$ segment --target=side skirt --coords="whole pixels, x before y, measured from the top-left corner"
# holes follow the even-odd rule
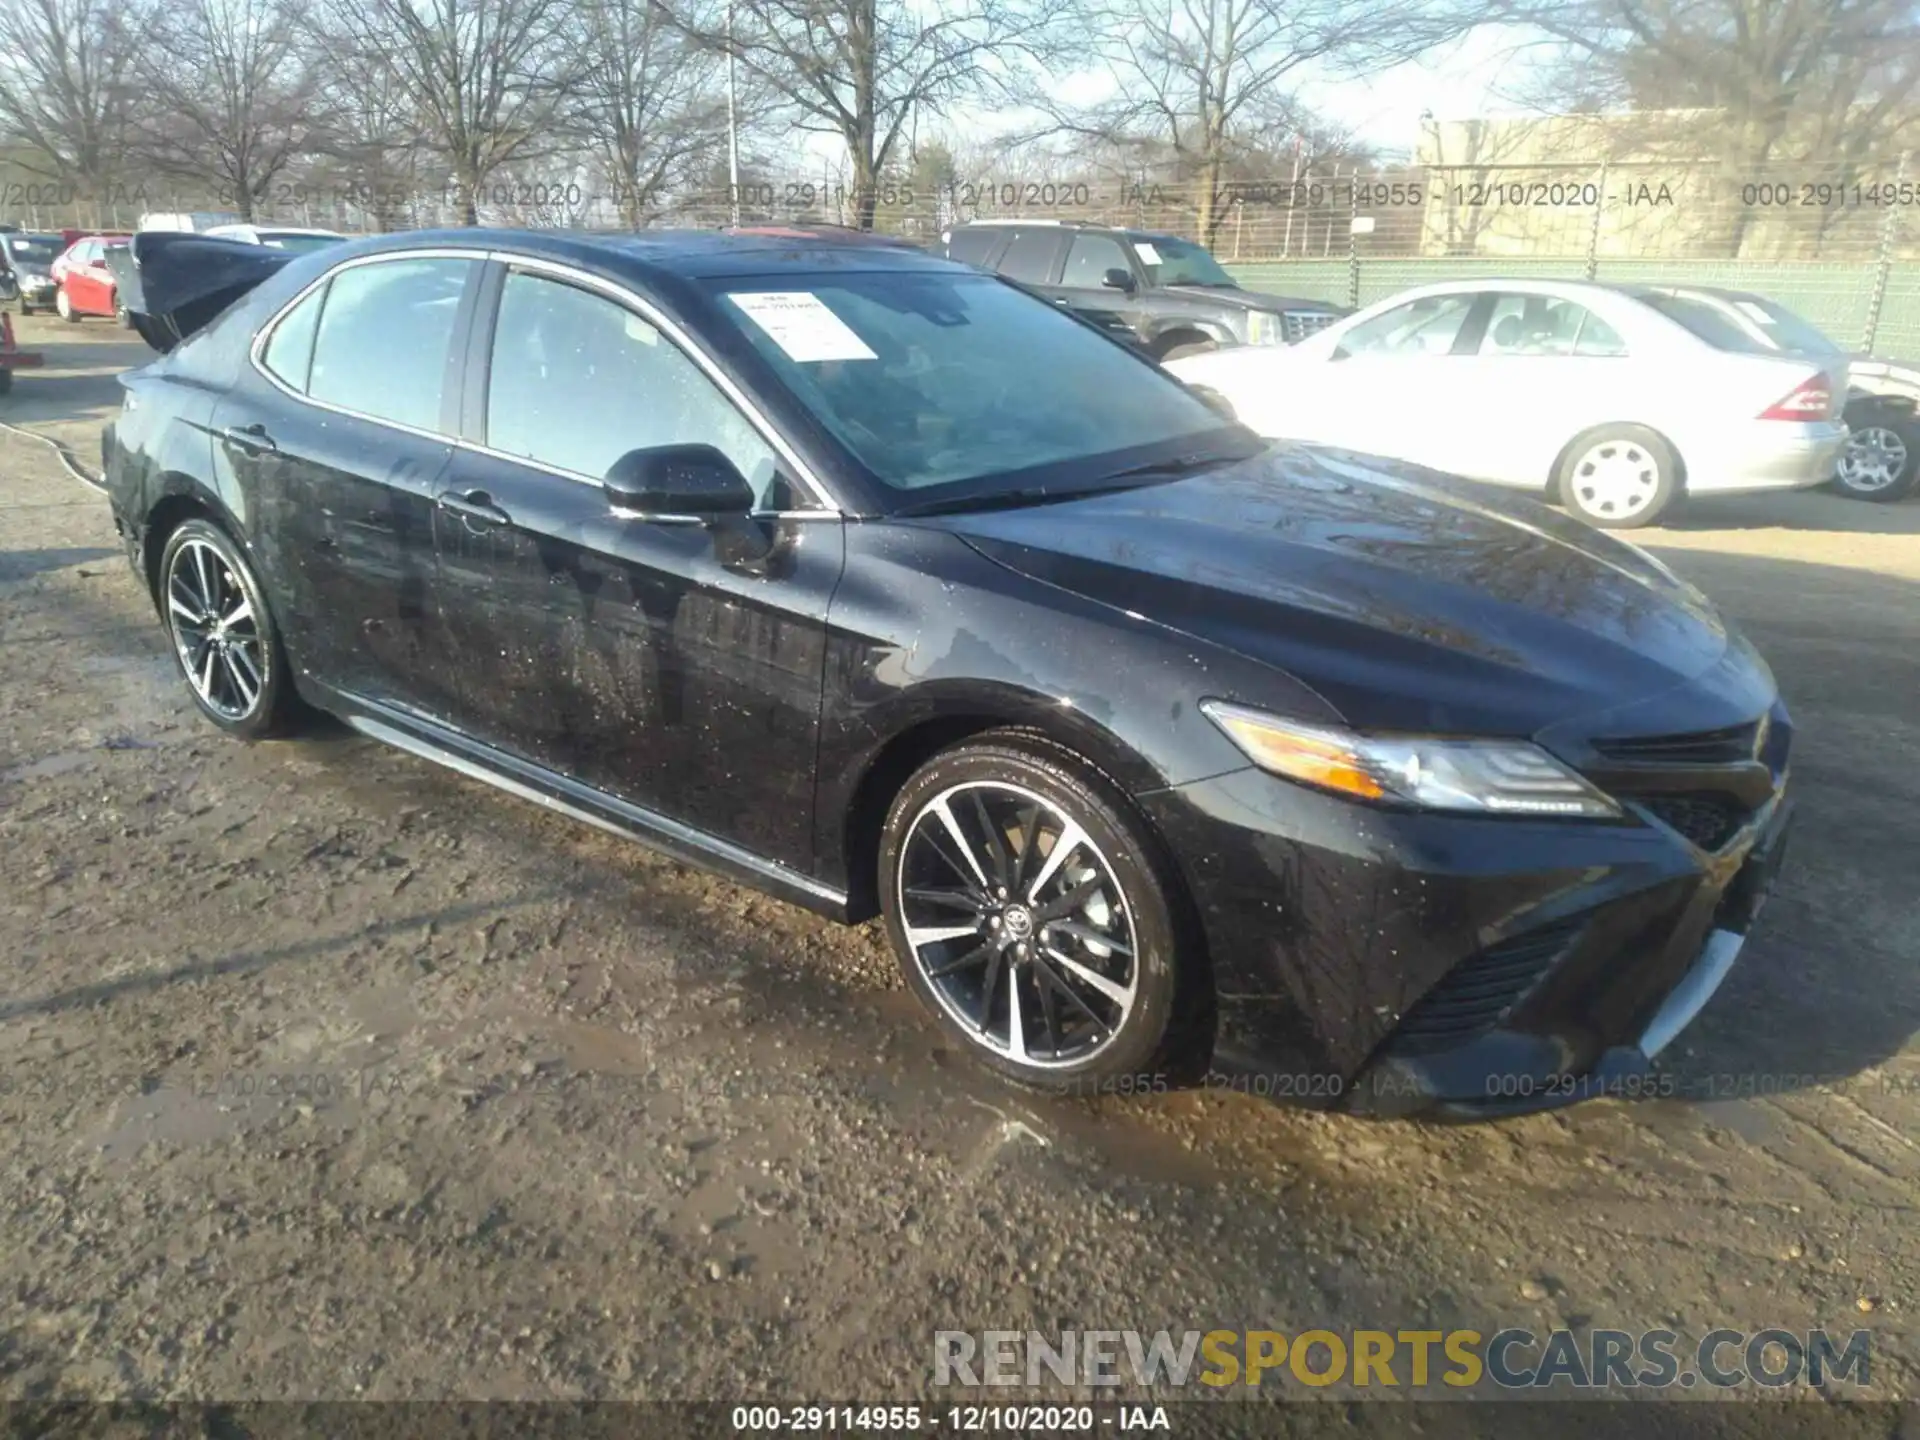
[[[849,896],[783,864],[541,766],[498,750],[413,713],[330,688],[319,703],[357,731],[562,814],[662,852],[678,860],[760,889],[827,917],[846,922]]]

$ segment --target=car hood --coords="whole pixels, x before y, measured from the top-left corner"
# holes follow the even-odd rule
[[[938,522],[1009,568],[1279,669],[1315,690],[1352,726],[1382,729],[1523,736],[1611,710],[1638,716],[1618,733],[1646,733],[1664,722],[1646,698],[1684,690],[1715,670],[1736,672],[1708,688],[1718,695],[1666,708],[1676,730],[1748,719],[1772,699],[1772,676],[1702,595],[1645,553],[1522,498],[1481,499],[1467,484],[1428,470],[1315,447],[1278,445],[1245,462],[1171,482],[1030,508],[957,514]]]
[[[1340,315],[1351,313],[1344,308],[1322,300],[1282,296],[1244,289],[1185,285],[1164,286],[1167,292],[1190,298],[1201,299],[1245,310],[1305,310]]]

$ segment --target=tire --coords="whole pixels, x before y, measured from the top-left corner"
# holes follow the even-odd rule
[[[257,740],[286,732],[297,707],[284,654],[263,591],[240,550],[226,532],[205,519],[188,519],[169,535],[161,556],[155,589],[178,667],[197,708],[219,728],[241,739]]]
[[[1155,347],[1156,358],[1163,363],[1193,355],[1208,353],[1219,348],[1218,342],[1208,339],[1200,340],[1181,340]]]
[[[1602,427],[1578,437],[1564,454],[1554,480],[1561,504],[1595,527],[1614,529],[1636,528],[1653,524],[1680,496],[1679,462],[1665,438],[1645,427],[1625,424]]]
[[[1903,424],[1885,416],[1871,416],[1854,425],[1829,487],[1848,498],[1878,503],[1901,500],[1912,493],[1920,476],[1920,424],[1910,421]]]
[[[13,389],[13,370],[9,367],[0,367],[0,395],[5,395]]]
[[[71,324],[79,324],[82,318],[81,314],[75,310],[68,294],[63,287],[56,292],[55,309],[61,319]]]
[[[994,732],[940,753],[909,778],[889,808],[881,840],[879,886],[887,933],[909,986],[959,1047],[983,1065],[1028,1088],[1065,1093],[1131,1088],[1166,1060],[1181,994],[1176,958],[1183,952],[1178,891],[1146,829],[1111,783],[1071,753],[1013,732]]]

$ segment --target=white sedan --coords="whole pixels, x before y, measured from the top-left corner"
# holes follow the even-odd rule
[[[302,254],[343,242],[349,237],[335,231],[312,228],[235,223],[212,227],[205,232],[208,236],[245,242]]]
[[[1168,370],[1225,398],[1241,422],[1268,436],[1321,443],[1414,462],[1478,480],[1542,491],[1598,526],[1621,528],[1650,524],[1680,496],[1801,488],[1827,481],[1849,434],[1841,416],[1848,379],[1845,358],[1731,353],[1715,346],[1658,308],[1653,290],[1578,282],[1484,280],[1423,286],[1361,310],[1291,347],[1236,347],[1169,361]]]

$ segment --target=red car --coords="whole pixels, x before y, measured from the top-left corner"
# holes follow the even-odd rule
[[[116,283],[105,259],[110,246],[127,244],[129,237],[123,234],[88,235],[76,240],[52,264],[50,271],[56,283],[55,307],[62,319],[77,324],[86,315],[111,316],[126,324],[129,318],[118,302]]]

